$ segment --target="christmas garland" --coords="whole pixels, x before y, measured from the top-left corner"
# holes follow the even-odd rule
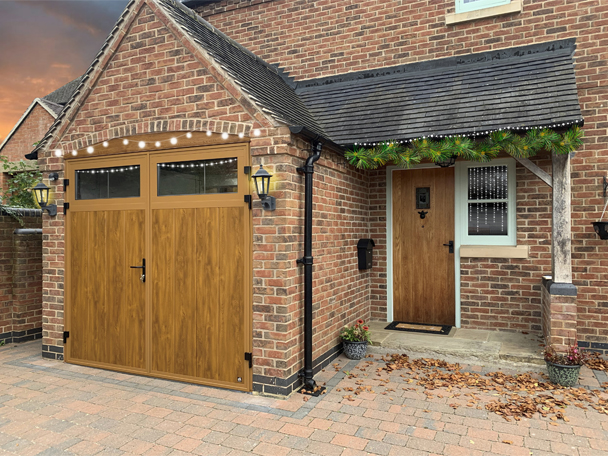
[[[404,143],[397,141],[385,141],[370,148],[359,145],[345,153],[347,160],[353,165],[360,169],[376,169],[388,164],[396,165],[407,169],[425,159],[435,163],[445,161],[455,157],[473,161],[488,162],[503,152],[517,158],[528,158],[533,156],[541,150],[546,150],[560,154],[567,154],[576,150],[582,145],[583,132],[577,125],[562,133],[546,128],[536,128],[528,130],[524,135],[519,135],[507,130],[500,130],[489,133],[486,137],[479,139],[474,139],[464,136],[454,135],[437,140],[426,137],[417,139]]]

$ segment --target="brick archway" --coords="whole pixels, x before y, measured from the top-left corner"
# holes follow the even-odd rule
[[[213,133],[226,133],[235,135],[241,133],[246,137],[250,136],[253,125],[248,123],[212,120],[173,119],[171,120],[145,121],[125,126],[112,127],[88,135],[73,141],[63,143],[61,148],[65,151],[76,150],[103,142],[122,137],[153,133],[170,132],[181,132],[210,131]]]

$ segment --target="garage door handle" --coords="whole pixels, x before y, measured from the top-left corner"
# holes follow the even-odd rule
[[[130,268],[135,269],[142,269],[142,275],[141,275],[140,279],[142,283],[145,282],[146,267],[145,262],[145,258],[143,258],[142,261],[142,265],[140,266],[130,266]]]

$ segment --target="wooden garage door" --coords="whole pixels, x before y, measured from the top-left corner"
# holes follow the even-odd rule
[[[69,161],[67,168],[71,184],[68,189],[67,245],[68,249],[66,302],[69,337],[66,349],[66,361],[81,364],[243,390],[251,390],[251,374],[244,354],[251,351],[251,259],[250,212],[243,196],[249,193],[248,177],[242,170],[248,163],[247,145],[230,146],[119,157],[89,158]],[[145,281],[142,265],[145,258]],[[139,190],[133,182],[138,179]]]

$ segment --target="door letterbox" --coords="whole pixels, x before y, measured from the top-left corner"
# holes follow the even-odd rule
[[[376,245],[372,239],[360,239],[357,246],[358,250],[358,269],[361,270],[372,269],[373,253],[373,247]]]

